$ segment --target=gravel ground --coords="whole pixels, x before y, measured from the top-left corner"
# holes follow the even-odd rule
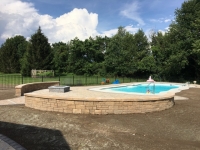
[[[175,106],[170,109],[159,112],[148,113],[144,114],[114,115],[85,115],[69,114],[50,112],[41,111],[28,108],[23,105],[0,106],[0,133],[10,138],[29,150],[65,150],[69,149],[74,150],[200,150],[200,89],[193,88],[176,94],[176,95],[181,96],[188,97],[190,100],[180,100],[175,102]],[[0,99],[7,98],[14,98],[14,90],[0,90]]]

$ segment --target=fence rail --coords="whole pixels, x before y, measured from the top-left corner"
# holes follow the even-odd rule
[[[71,76],[73,75],[67,76],[49,77],[43,77],[43,76],[35,78],[29,77],[25,77],[21,75],[12,75],[7,74],[9,75],[0,75],[0,90],[5,89],[15,88],[16,85],[29,83],[38,82],[58,81],[60,81],[60,85],[78,86],[87,85],[98,85],[102,84],[102,81],[110,81],[104,84],[109,84],[113,82],[117,79],[122,83],[137,82],[141,82],[145,81],[145,79],[141,79],[122,77],[117,77],[119,78],[114,77],[108,78],[97,76]]]

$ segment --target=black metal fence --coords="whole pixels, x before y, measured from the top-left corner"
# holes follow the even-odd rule
[[[13,88],[17,85],[21,84],[21,79],[22,79],[21,75],[11,75],[8,74],[4,75],[0,75],[0,90],[4,89],[8,89]]]
[[[138,82],[142,82],[146,80],[147,79],[141,79],[122,77],[111,77],[107,78],[98,76],[71,76],[73,75],[66,76],[48,77],[42,77],[44,76],[34,78],[30,77],[25,77],[19,74],[2,74],[4,75],[0,75],[0,90],[2,89],[6,89],[15,88],[16,85],[24,84],[28,83],[39,82],[58,81],[60,81],[60,85],[80,86],[87,85],[96,85],[105,84],[109,84],[113,83],[116,79],[121,83]]]

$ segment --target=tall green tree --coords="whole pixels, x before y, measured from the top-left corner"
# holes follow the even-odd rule
[[[123,38],[123,53],[122,53],[124,58],[122,64],[123,72],[123,76],[128,76],[133,77],[136,72],[137,67],[136,63],[137,47],[134,41],[135,39],[134,35],[128,32],[126,32],[125,36]]]
[[[155,66],[154,62],[154,58],[151,55],[150,46],[148,40],[148,39],[145,34],[143,30],[139,29],[137,33],[135,33],[134,38],[134,42],[133,40],[136,49],[135,62],[135,63],[137,66],[137,73],[136,71],[137,76],[149,76],[154,70],[154,66]]]
[[[52,48],[54,56],[53,59],[54,69],[57,74],[60,74],[64,72],[67,72],[68,63],[69,49],[69,45],[65,43],[61,42],[56,43],[52,44]]]
[[[94,59],[93,68],[95,68],[95,70],[94,74],[97,74],[102,76],[106,76],[106,72],[105,63],[104,64],[105,60],[105,53],[110,41],[110,38],[106,36],[105,37],[97,36],[96,37],[94,41],[93,39],[93,48],[95,51]]]
[[[127,32],[124,27],[119,27],[118,30],[117,34],[115,35],[111,38],[109,43],[105,52],[105,62],[106,72],[113,75],[118,76],[124,75],[126,66],[124,66],[125,60],[126,58],[124,56],[126,49],[124,46],[124,37],[126,36]]]
[[[21,69],[20,66],[20,62],[24,54],[26,49],[27,43],[26,39],[22,36],[14,36],[16,37],[9,38],[6,40],[4,44],[3,43],[0,49],[0,68],[1,72],[8,73],[19,73]]]
[[[131,34],[124,29],[126,28],[120,27],[119,26],[117,34],[113,36],[110,40],[108,47],[106,50],[105,57],[105,64],[107,72],[113,75],[118,76],[133,76],[137,75],[141,76],[141,74],[145,74],[146,72],[150,72],[153,67],[152,68],[150,62],[148,66],[146,63],[148,58],[152,63],[152,58],[148,57],[150,53],[149,50],[149,45],[148,40],[146,36],[142,30],[138,30],[138,31],[135,35]]]
[[[75,38],[74,39],[70,41],[69,45],[70,45],[69,53],[69,57],[68,61],[69,65],[67,71],[76,74],[81,75],[85,74],[85,71],[83,65],[84,67],[86,62],[84,58],[85,57],[84,46],[83,41],[79,40],[77,37]]]
[[[169,47],[171,50],[171,55],[168,61],[170,64],[171,68],[171,72],[175,72],[177,74],[171,74],[173,75],[182,74],[184,79],[185,78],[190,79],[198,78],[200,77],[199,68],[199,61],[197,52],[195,49],[194,43],[197,43],[200,38],[200,28],[199,24],[200,16],[200,1],[198,0],[188,0],[183,3],[180,9],[175,10],[175,21],[171,24],[170,29],[168,34],[170,43]]]
[[[167,61],[168,58],[170,57],[171,53],[169,50],[169,42],[167,36],[167,34],[163,34],[162,32],[153,32],[151,36],[151,46],[152,56],[154,57],[155,61],[155,66],[156,64],[155,70],[155,74],[159,75],[157,76],[162,76],[162,77],[169,73],[169,68],[168,70],[169,65]]]
[[[71,40],[70,44],[68,64],[68,72],[70,72],[81,75],[85,74],[87,75],[91,75],[98,74],[102,71],[104,58],[104,54],[106,45],[105,43],[107,38],[106,37],[104,38],[100,37],[92,38],[91,37],[87,39],[83,41],[82,41],[77,38],[76,38],[73,40]]]
[[[25,73],[24,70],[29,70],[25,72],[31,72],[30,68],[31,69],[36,69],[47,70],[52,68],[53,53],[52,52],[50,44],[48,43],[48,39],[42,32],[41,28],[39,27],[36,33],[32,35],[29,41],[28,47],[27,48],[27,52],[24,59],[23,60],[21,65],[23,66],[23,70],[21,71],[23,75],[31,75],[29,74],[23,74]]]
[[[199,64],[200,64],[199,54],[198,47],[199,49],[200,29],[200,0],[189,0],[184,2],[180,8],[175,10],[175,20],[171,24],[168,31],[163,35],[161,33],[157,33],[152,36],[152,40],[151,45],[153,55],[156,60],[156,65],[158,66],[157,71],[162,74],[162,76],[169,80],[175,81],[193,80],[200,77],[200,68]]]
[[[85,54],[84,56],[85,64],[84,69],[87,75],[99,74],[100,71],[102,67],[101,64],[104,60],[104,56],[103,52],[105,51],[105,42],[104,38],[100,37],[93,38],[89,37],[91,38],[85,40],[84,43],[84,48],[83,50]]]

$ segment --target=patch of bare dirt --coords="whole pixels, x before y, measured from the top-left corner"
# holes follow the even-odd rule
[[[15,98],[15,89],[13,88],[9,89],[3,89],[5,90],[0,89],[0,100],[11,99],[11,98]]]
[[[176,101],[175,106],[170,109],[159,112],[148,113],[144,114],[114,115],[80,115],[49,112],[41,111],[28,108],[23,105],[5,106],[0,106],[0,133],[5,135],[16,141],[21,145],[29,150],[65,150],[69,149],[74,150],[176,150],[200,150],[200,89],[193,88],[176,94],[179,96],[184,96],[189,98],[189,100]]]

